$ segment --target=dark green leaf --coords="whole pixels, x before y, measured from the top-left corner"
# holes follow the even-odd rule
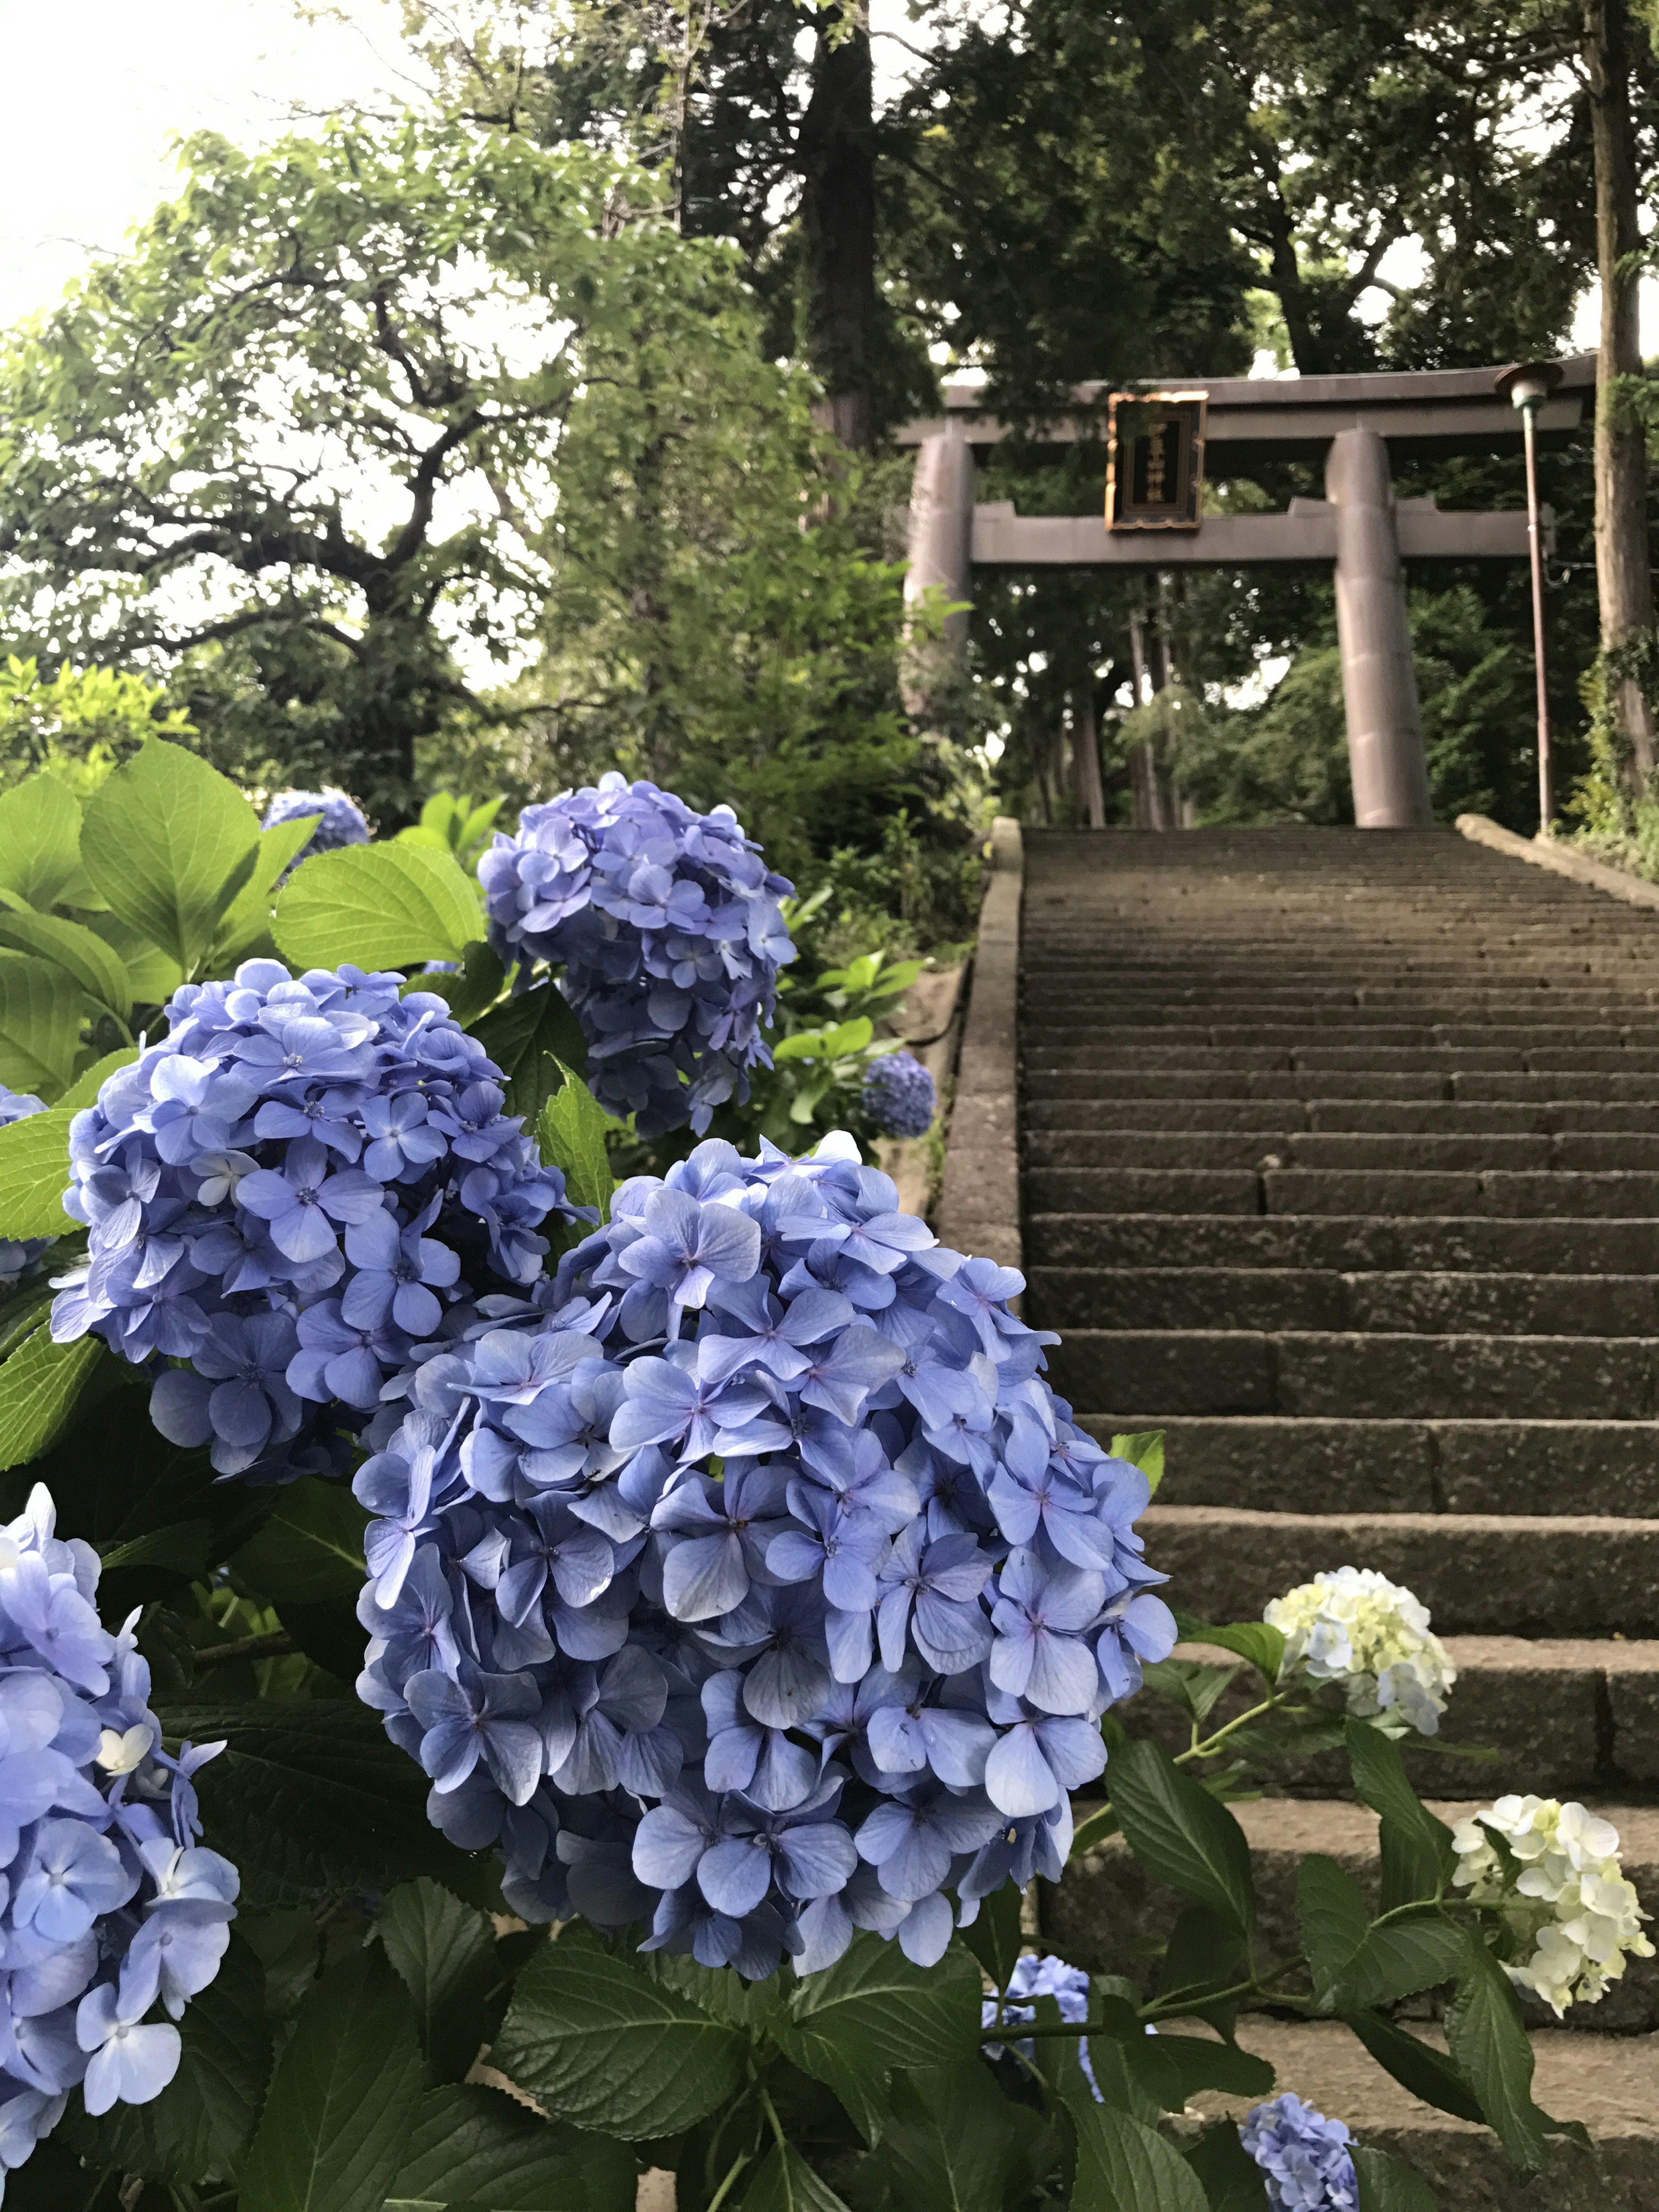
[[[441,1884],[424,1877],[391,1890],[377,1925],[387,1956],[411,1995],[417,2030],[432,2072],[441,2080],[460,2081],[471,2068],[488,2030],[487,2000],[499,1978],[493,1924],[486,1914],[463,1903]]]
[[[1405,2160],[1368,2145],[1355,2143],[1351,2148],[1358,2187],[1358,2212],[1437,2212],[1437,2198],[1416,2168]]]
[[[1239,1671],[1236,1667],[1221,1667],[1183,1657],[1172,1657],[1163,1661],[1143,1662],[1142,1672],[1146,1688],[1182,1707],[1194,1721],[1202,1723]]]
[[[1157,1987],[1160,1997],[1178,1990],[1194,1992],[1189,2007],[1192,2016],[1206,2020],[1224,2035],[1231,2035],[1237,2011],[1237,2000],[1207,2003],[1200,1994],[1206,1990],[1226,1990],[1245,1978],[1248,1964],[1247,1947],[1237,1928],[1203,1905],[1186,1906],[1173,1928],[1159,1969]]]
[[[1283,1659],[1285,1639],[1281,1632],[1261,1621],[1220,1625],[1208,1623],[1176,1607],[1174,1612],[1182,1641],[1207,1644],[1236,1653],[1254,1667],[1269,1686],[1276,1685]]]
[[[1422,1833],[1419,1826],[1402,1827],[1397,1820],[1385,1817],[1379,1823],[1380,1908],[1389,1912],[1402,1905],[1432,1899],[1441,1893],[1443,1879],[1442,1855],[1434,1840]]]
[[[785,2005],[795,1977],[787,1966],[760,1982],[747,1982],[732,1967],[706,1968],[685,1954],[656,1953],[634,1955],[634,1965],[651,1979],[680,1993],[718,2021],[734,2027],[769,2028],[773,2019]]]
[[[774,2023],[771,2033],[792,2062],[835,2090],[868,2141],[874,2141],[881,2125],[881,2094],[889,2071],[951,2065],[974,2058],[978,2048],[981,1984],[976,1963],[965,1947],[953,1942],[938,1965],[927,1970],[911,1964],[896,1945],[860,1931],[839,1962],[799,1982],[786,2020]]]
[[[762,2161],[741,2197],[741,2212],[848,2212],[843,2201],[818,2177],[793,2145],[775,2143]]]
[[[433,2207],[465,2206],[468,2212],[634,2212],[637,2178],[636,2161],[622,2144],[544,2120],[502,2093],[484,2086],[450,2084],[432,2090],[422,2099],[405,2160],[386,2201],[385,2212],[433,2212]]]
[[[1206,2128],[1185,2154],[1203,2189],[1210,2212],[1263,2212],[1265,2196],[1263,2171],[1243,2148],[1236,2122],[1225,2118]]]
[[[70,1181],[68,1145],[71,1111],[60,1108],[11,1122],[0,1130],[0,1236],[9,1238],[64,1236],[82,1227],[63,1211],[62,1198]]]
[[[348,1699],[257,1699],[216,1703],[157,1698],[155,1707],[167,1740],[228,1741],[228,1747],[196,1777],[209,1843],[238,1864],[252,1901],[286,1905],[322,1889],[375,1888],[425,1872],[441,1872],[455,1856],[426,1818],[427,1779],[412,1759],[386,1740],[379,1717]]]
[[[103,1565],[110,1572],[143,1567],[161,1568],[168,1575],[186,1581],[203,1579],[207,1571],[207,1552],[211,1526],[204,1519],[173,1523],[100,1549]]]
[[[0,794],[0,886],[40,912],[57,905],[80,871],[81,807],[66,787],[50,774],[40,773]]]
[[[1485,2117],[1479,2100],[1445,2056],[1391,2021],[1369,2012],[1343,2015],[1346,2022],[1376,2062],[1419,2100],[1480,2126]]]
[[[492,2050],[491,2063],[560,2118],[633,2141],[676,2134],[710,2113],[734,2094],[743,2078],[747,2039],[676,1992],[659,1985],[578,1926],[538,1951],[518,1977],[513,2001]]]
[[[109,1354],[100,1339],[87,1335],[64,1344],[54,1343],[48,1327],[41,1326],[25,1338],[0,1366],[0,1469],[27,1463],[45,1451],[68,1425],[77,1402]]]
[[[1452,1980],[1460,1972],[1466,1948],[1464,1934],[1449,1920],[1435,1916],[1401,1920],[1371,1929],[1347,1964],[1335,1994],[1335,2004],[1343,2010],[1358,2010],[1389,2003]]]
[[[369,1517],[343,1483],[306,1476],[284,1487],[275,1509],[256,1534],[234,1558],[234,1570],[252,1591],[281,1610],[288,1602],[311,1603],[344,1597],[355,1604],[366,1579],[362,1535]]]
[[[95,889],[116,915],[192,974],[204,960],[225,916],[255,867],[259,836],[258,817],[240,792],[206,762],[178,745],[154,738],[106,781],[86,806],[81,836],[82,861]]]
[[[0,1304],[0,1362],[47,1321],[55,1294],[48,1283],[37,1279],[7,1295]]]
[[[1356,1880],[1337,1862],[1322,1854],[1310,1854],[1303,1858],[1297,1872],[1297,1905],[1304,1954],[1310,1968],[1316,1994],[1324,1999],[1336,1987],[1370,1930],[1370,1917]]]
[[[503,1001],[472,1025],[472,1031],[507,1079],[507,1112],[523,1116],[533,1130],[547,1098],[559,1088],[566,1069],[585,1076],[587,1047],[576,1014],[551,981],[545,981]]]
[[[1077,2177],[1072,2199],[1072,2212],[1209,2212],[1203,2189],[1194,2169],[1162,2136],[1128,2113],[1102,2105],[1085,2114],[1074,2113],[1078,2140]]]
[[[605,1142],[606,1128],[617,1126],[582,1081],[560,1062],[561,1086],[548,1098],[535,1125],[535,1141],[543,1161],[563,1170],[568,1197],[574,1205],[598,1207],[601,1221],[608,1219],[613,1182]]]
[[[422,2068],[408,1995],[382,1954],[371,1946],[334,1966],[305,1999],[278,2064],[243,2171],[238,2212],[378,2212],[407,2154],[422,2091]]]
[[[1551,2124],[1532,2100],[1534,2055],[1511,1985],[1501,1966],[1477,1935],[1465,1934],[1463,1973],[1444,2016],[1449,2057],[1478,2098],[1484,2116],[1515,2165],[1534,2171],[1545,2162],[1544,2132]]]
[[[972,1924],[962,1931],[962,1940],[1000,1991],[1006,1989],[1024,1942],[1021,1929],[1022,1899],[1020,1892],[1012,1885],[1006,1885],[981,1901],[979,1911]]]
[[[483,915],[475,885],[449,854],[421,845],[397,842],[349,847],[314,854],[297,866],[276,900],[272,931],[282,952],[301,967],[332,967],[349,961],[368,969],[410,968],[429,960],[459,960],[467,945],[484,935]]]
[[[895,2078],[892,2113],[879,2152],[879,2169],[889,2181],[892,2201],[905,2212],[1002,2212],[1008,2180],[1019,2166],[1023,2149],[1017,2116],[1033,2122],[1036,2117],[1005,2099],[983,2064],[976,2061],[963,2066],[903,2072]]]
[[[125,1020],[132,1007],[126,968],[106,943],[89,929],[63,918],[0,904],[0,945],[36,956],[61,968],[81,991]]]
[[[1450,1831],[1423,1805],[1408,1781],[1398,1746],[1365,1722],[1350,1717],[1346,1723],[1346,1738],[1354,1788],[1362,1801],[1434,1854],[1443,1881],[1449,1881],[1456,1865]]]
[[[1254,1925],[1255,1903],[1249,1845],[1236,1820],[1200,1786],[1181,1771],[1158,1745],[1137,1738],[1111,1754],[1107,1778],[1115,1809],[1129,1846],[1152,1874],[1212,1908],[1243,1932]]]
[[[66,2124],[36,2145],[23,2166],[5,2176],[5,2202],[8,2212],[94,2212],[94,2202],[98,2199],[98,2212],[108,2212],[110,2199],[104,2193],[108,2178],[101,2169],[81,2165],[69,2144],[70,2129]]]
[[[50,1104],[71,1082],[85,1012],[82,988],[77,981],[59,965],[14,951],[0,951],[0,1080],[15,1091],[38,1094]]]
[[[1274,2078],[1273,2066],[1234,2044],[1198,2037],[1163,2033],[1150,2037],[1142,2032],[1123,2040],[1127,2057],[1163,2110],[1179,2112],[1194,2094],[1212,2089],[1257,2100],[1271,2093]]]
[[[1124,1432],[1114,1435],[1106,1449],[1111,1456],[1126,1460],[1139,1468],[1146,1475],[1151,1493],[1156,1495],[1164,1473],[1165,1431],[1159,1431]]]

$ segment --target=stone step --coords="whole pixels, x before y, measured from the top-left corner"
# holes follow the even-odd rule
[[[1644,1637],[1659,1631],[1659,1519],[1613,1519],[1588,1515],[1512,1515],[1342,1511],[1314,1514],[1154,1504],[1142,1517],[1147,1554],[1170,1577],[1167,1595],[1194,1615],[1217,1621],[1260,1618],[1267,1601],[1317,1573],[1346,1564],[1371,1567],[1411,1588],[1430,1608],[1440,1634]],[[1574,1502],[1570,1476],[1550,1504]]]
[[[1060,1394],[1089,1413],[1123,1404],[1137,1394],[1176,1412],[1390,1418],[1475,1417],[1649,1419],[1659,1410],[1659,1337],[1386,1334],[1331,1331],[1072,1329],[1048,1354],[1048,1377]]]
[[[1511,1050],[1531,1056],[1587,1052],[1620,1054],[1659,1051],[1659,1027],[1577,1024],[1448,1023],[1428,1028],[1389,1020],[1359,1020],[1348,1026],[1317,1016],[1300,1020],[1276,1019],[1270,1014],[1252,1021],[1240,1007],[1231,1021],[1209,1023],[1172,1018],[1166,1023],[1133,1026],[1112,1014],[1051,1024],[1022,1018],[1019,1043],[1028,1056],[1048,1051],[1089,1050],[1105,1042],[1118,1058],[1142,1058],[1148,1050],[1274,1046],[1293,1050],[1340,1048],[1353,1066],[1390,1065],[1400,1056]]]
[[[1048,1211],[1028,1213],[1024,1230],[1027,1267],[1098,1267],[1321,1268],[1345,1272],[1421,1272],[1639,1273],[1651,1267],[1656,1255],[1656,1226],[1649,1218],[1520,1218],[1464,1215],[1258,1214],[1243,1206],[1230,1213]]]
[[[1659,1102],[1659,1076],[1559,1071],[1534,1073],[1339,1071],[1164,1069],[1125,1068],[1105,1075],[1097,1068],[1048,1068],[1026,1066],[1024,1091],[1028,1101],[1090,1101],[1109,1090],[1114,1100],[1327,1101],[1522,1102],[1624,1102],[1652,1110]]]
[[[1024,1316],[1035,1325],[1061,1329],[1341,1331],[1536,1337],[1659,1337],[1659,1279],[1650,1274],[1523,1274],[1440,1272],[1340,1273],[1326,1269],[1173,1268],[1029,1269]]]
[[[1659,1423],[1556,1419],[1370,1419],[1350,1417],[1194,1416],[1154,1411],[1079,1416],[1081,1424],[1108,1446],[1114,1434],[1162,1430],[1166,1435],[1165,1469],[1159,1504],[1316,1514],[1352,1507],[1370,1513],[1529,1514],[1543,1504],[1564,1504],[1597,1517],[1659,1519]]]
[[[1022,1117],[1026,1132],[1211,1132],[1247,1134],[1263,1139],[1306,1132],[1325,1134],[1371,1133],[1398,1136],[1632,1136],[1659,1151],[1659,1102],[1612,1102],[1572,1099],[1526,1103],[1430,1098],[1243,1100],[1223,1097],[1170,1097],[1151,1094],[1107,1097],[1036,1097],[1026,1101]]]
[[[1547,1171],[1594,1174],[1624,1170],[1659,1173],[1659,1131],[1532,1133],[1377,1132],[1279,1129],[1165,1130],[1149,1126],[1103,1130],[1079,1127],[1029,1128],[1025,1149],[1028,1167],[1119,1168],[1200,1168],[1250,1166],[1302,1170]]]
[[[1103,1090],[1127,1056],[1143,1071],[1332,1073],[1466,1074],[1587,1073],[1654,1076],[1659,1070],[1659,1049],[1641,1046],[1571,1047],[1528,1043],[1511,1045],[1411,1045],[1247,1042],[1248,1031],[1236,1042],[1177,1042],[1158,1036],[1129,1047],[1121,1036],[1103,1026],[1090,1042],[1067,1044],[1038,1042],[1022,1046],[1022,1060],[1028,1073],[1092,1071]]]
[[[1231,1807],[1252,1847],[1263,1954],[1273,1959],[1300,1955],[1296,1899],[1297,1869],[1304,1855],[1314,1851],[1339,1861],[1359,1883],[1373,1909],[1378,1888],[1377,1817],[1369,1808],[1338,1799],[1272,1799]],[[1165,1941],[1182,1902],[1113,1838],[1068,1867],[1060,1884],[1042,1891],[1043,1931],[1067,1956],[1097,1973],[1133,1973],[1138,1962],[1136,1946],[1148,1933]],[[1565,2015],[1569,2033],[1606,2038],[1650,2034],[1659,2027],[1659,1960],[1636,1958],[1599,2003],[1571,2006]],[[1659,1810],[1597,1796],[1594,1808],[1619,1830],[1623,1869],[1650,1910],[1659,1899]],[[1431,1808],[1449,1824],[1492,1803],[1498,1790],[1478,1784],[1465,1796],[1431,1797]],[[1527,2006],[1530,2026],[1554,2027],[1553,2016],[1546,2006]],[[1532,1785],[1537,1795],[1576,1795],[1539,1784]],[[1426,2002],[1408,2008],[1420,2018],[1431,2009]],[[1453,1762],[1442,1759],[1443,1787]]]
[[[1493,1170],[1461,1173],[1448,1170],[1294,1169],[1101,1168],[1039,1165],[1027,1170],[1024,1181],[1026,1206],[1031,1212],[1279,1214],[1292,1215],[1486,1217],[1528,1219],[1659,1218],[1659,1171]]]

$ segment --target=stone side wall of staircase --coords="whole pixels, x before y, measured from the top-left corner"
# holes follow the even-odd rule
[[[1019,1013],[1026,1317],[1065,1332],[1050,1376],[1094,1432],[1164,1427],[1169,1469],[1146,1533],[1179,1603],[1215,1620],[1258,1615],[1267,1599],[1320,1570],[1352,1562],[1406,1581],[1429,1605],[1460,1669],[1448,1735],[1498,1747],[1498,1766],[1416,1754],[1419,1787],[1458,1806],[1510,1789],[1585,1799],[1620,1826],[1631,1877],[1659,1911],[1659,918],[1447,834],[1254,830],[1171,835],[1027,833]],[[1647,2212],[1659,2207],[1659,1979],[1654,1961],[1600,2007],[1536,2033],[1540,2102],[1591,2124],[1601,2149],[1524,2187],[1478,2133],[1413,2103],[1336,2027],[1262,2027],[1286,2084],[1420,2163],[1450,2212],[1501,2207]],[[1370,1874],[1375,1823],[1345,1796],[1340,1763],[1316,1760],[1242,1814],[1262,1856],[1267,1921],[1291,1932],[1295,1860],[1321,1849]],[[1109,1971],[1174,1916],[1175,1905],[1112,1845],[1073,1869],[1049,1910],[1073,1955]]]

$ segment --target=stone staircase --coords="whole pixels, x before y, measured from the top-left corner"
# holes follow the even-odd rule
[[[1093,1431],[1164,1428],[1168,1471],[1146,1533],[1177,1603],[1213,1620],[1258,1616],[1268,1598],[1325,1567],[1375,1565],[1424,1598],[1460,1669],[1447,1735],[1498,1748],[1498,1765],[1414,1753],[1418,1786],[1460,1808],[1509,1789],[1583,1798],[1619,1825],[1631,1878],[1659,1911],[1659,918],[1446,833],[1249,830],[1026,836],[1019,1018],[1026,1318],[1064,1332],[1050,1376]],[[1536,2033],[1540,2102],[1597,2133],[1601,2166],[1576,2153],[1524,2185],[1487,2141],[1400,2092],[1338,2028],[1262,2026],[1289,2086],[1416,2160],[1440,2189],[1443,2212],[1506,2206],[1654,2212],[1659,2191],[1659,1962],[1648,1963],[1600,2007]],[[1321,1849],[1369,1873],[1375,1822],[1344,1795],[1342,1763],[1325,1759],[1285,1778],[1287,1795],[1241,1808],[1261,1857],[1264,1918],[1291,1934],[1296,1858]],[[1111,1845],[1074,1869],[1048,1911],[1074,1957],[1110,1972],[1173,1917],[1176,1904]]]

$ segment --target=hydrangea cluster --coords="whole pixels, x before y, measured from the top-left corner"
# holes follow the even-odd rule
[[[1026,1953],[1018,1959],[1001,2000],[985,1998],[981,2006],[981,2028],[988,2029],[1036,2021],[1035,2004],[1018,2002],[1044,1996],[1054,1998],[1062,2021],[1081,2024],[1089,2016],[1090,1978],[1087,1972],[1052,1954]],[[1087,2037],[1077,2039],[1080,2067],[1097,2102],[1104,2102],[1093,2070]],[[1035,2057],[1035,2045],[1027,2040],[1016,2042],[1016,2048],[1028,2059]],[[1001,2045],[984,2045],[985,2055],[994,2059],[1004,2055]]]
[[[136,1611],[117,1635],[102,1628],[94,1604],[100,1562],[88,1544],[56,1539],[51,1494],[36,1485],[23,1515],[0,1532],[0,2166],[18,2166],[63,2114],[68,2091],[79,2083],[88,2113],[155,2098],[177,2072],[182,2045],[174,2021],[215,1977],[226,1948],[240,1881],[234,1865],[198,1843],[200,1829],[191,1775],[219,1745],[167,1755],[149,1703],[150,1676],[132,1636]]]
[[[20,1239],[0,1237],[0,1293],[10,1290],[36,1268],[41,1256],[56,1240],[49,1237]],[[0,1128],[46,1110],[44,1102],[33,1094],[15,1092],[0,1083]]]
[[[550,1212],[574,1220],[559,1170],[544,1167],[517,1119],[504,1116],[500,1072],[434,994],[399,991],[401,977],[346,967],[294,976],[275,960],[251,960],[229,981],[184,986],[167,1005],[167,1036],[112,1077],[70,1125],[71,1184],[64,1205],[91,1230],[87,1265],[63,1279],[52,1323],[59,1341],[94,1330],[129,1361],[179,1360],[155,1382],[150,1412],[173,1442],[210,1445],[219,1472],[274,1480],[331,1462],[318,1437],[320,1406],[369,1411],[415,1343],[433,1337],[464,1273],[527,1285],[538,1276],[548,1243],[537,1231]]]
[[[578,1015],[588,1047],[588,1083],[601,1103],[620,1116],[634,1111],[641,1134],[653,1135],[687,1125],[706,1131],[714,1107],[733,1095],[747,1100],[749,1068],[771,1065],[760,1030],[771,1018],[778,968],[795,957],[779,905],[793,886],[770,872],[726,805],[703,816],[653,784],[609,773],[599,783],[523,811],[515,836],[497,835],[477,867],[487,896],[490,941],[507,969],[541,961],[562,969],[562,988]]]
[[[1281,1680],[1300,1674],[1316,1681],[1340,1683],[1350,1714],[1374,1721],[1384,1735],[1402,1736],[1408,1727],[1427,1735],[1436,1735],[1457,1673],[1443,1645],[1430,1629],[1430,1613],[1413,1593],[1377,1572],[1346,1566],[1321,1575],[1268,1603],[1263,1618],[1286,1637]]]
[[[1510,1795],[1454,1826],[1453,1838],[1459,1862],[1454,1880],[1478,1904],[1497,1906],[1517,1945],[1532,1945],[1531,1955],[1506,1966],[1512,1983],[1551,2005],[1559,2019],[1574,2002],[1595,2002],[1622,1974],[1628,1958],[1656,1955],[1640,1923],[1649,1918],[1620,1867],[1619,1831],[1577,1802]],[[1509,1857],[1494,1844],[1500,1838]]]
[[[1275,2212],[1355,2212],[1360,2200],[1347,2126],[1317,2112],[1288,2092],[1253,2108],[1239,2130],[1244,2149],[1265,2172],[1267,2201]]]
[[[472,1329],[416,1357],[406,1401],[376,1417],[356,1492],[371,1513],[362,1620],[372,1638],[360,1692],[431,1777],[430,1817],[465,1849],[500,1843],[507,1899],[524,1917],[649,1922],[647,1943],[763,1977],[787,1954],[805,1972],[839,1957],[856,1929],[874,1929],[927,1965],[994,1888],[1060,1871],[1071,1840],[1067,1794],[1103,1769],[1100,1713],[1139,1686],[1141,1660],[1166,1655],[1176,1632],[1133,1526],[1149,1495],[1140,1470],[1100,1450],[1040,1377],[1046,1342],[1008,1310],[1019,1274],[943,1249],[844,1135],[798,1163],[768,1145],[757,1160],[707,1140],[667,1174],[620,1185],[609,1224],[568,1252],[533,1302],[490,1301]]]
[[[268,806],[262,826],[265,830],[307,816],[319,817],[314,830],[294,863],[318,853],[368,842],[370,837],[369,823],[357,803],[339,787],[329,787],[316,792],[292,789],[277,793]]]
[[[867,1065],[860,1100],[865,1110],[884,1133],[902,1139],[924,1136],[932,1125],[937,1108],[937,1095],[933,1079],[927,1068],[907,1050],[879,1055]]]

